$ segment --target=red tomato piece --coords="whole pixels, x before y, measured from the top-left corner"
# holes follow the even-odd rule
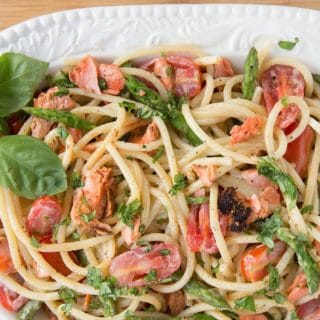
[[[44,196],[39,198],[34,201],[30,210],[27,217],[26,224],[27,231],[31,234],[45,235],[51,233],[53,226],[59,222],[62,214],[62,209],[58,201],[55,197],[49,196]]]
[[[269,113],[277,101],[278,102],[283,96],[304,96],[305,82],[303,77],[301,73],[296,69],[290,66],[282,65],[274,65],[264,72],[262,79],[262,86],[267,109]]]
[[[303,178],[306,176],[311,151],[314,141],[315,136],[314,131],[311,127],[308,126],[297,139],[288,144],[286,152],[284,156],[287,161],[295,164],[295,169],[299,175]],[[286,134],[292,132],[297,126],[296,122],[286,129]]]
[[[304,96],[305,82],[303,77],[301,73],[296,69],[290,66],[282,65],[275,65],[266,70],[263,75],[261,80],[267,111],[270,112],[277,101],[278,102],[283,96]],[[295,122],[300,113],[298,108],[295,104],[290,104],[282,110],[279,115],[277,123],[279,127],[283,129],[288,127],[291,124]]]
[[[18,311],[27,301],[28,303],[28,299],[24,297],[17,294],[17,293],[10,290],[4,286],[0,283],[0,302],[3,307],[9,311],[12,312]]]
[[[41,254],[44,258],[56,271],[65,276],[68,276],[71,272],[64,263],[60,253],[56,252],[42,252]],[[52,237],[51,235],[47,235],[45,236],[40,238],[39,241],[44,244],[51,244],[52,242]],[[70,257],[71,257],[74,262],[77,262],[77,258],[73,252],[69,252]]]
[[[320,298],[318,298],[307,302],[301,305],[297,308],[297,314],[300,320],[319,320],[320,318]]]
[[[141,247],[125,252],[114,258],[111,262],[109,269],[110,275],[116,278],[120,286],[139,287],[146,285],[151,282],[144,277],[149,274],[151,270],[155,270],[155,281],[161,280],[167,278],[179,268],[181,263],[181,257],[178,249],[175,245],[162,243],[153,245],[150,252],[147,247]]]
[[[173,66],[174,72],[174,90],[176,95],[181,96],[186,96],[189,98],[196,96],[201,90],[200,69],[198,65],[194,63],[193,59],[181,56],[174,54],[167,54],[167,61]]]
[[[98,68],[98,73],[99,77],[105,80],[106,84],[106,90],[102,91],[113,95],[118,95],[122,89],[123,89],[125,84],[125,80],[123,75],[119,67],[115,65],[111,64],[100,64]]]
[[[0,241],[0,271],[1,273],[10,274],[16,272],[12,261],[10,252],[8,242],[6,238],[2,238]]]
[[[205,203],[200,205],[191,205],[187,225],[187,235],[186,237],[189,248],[194,252],[199,252],[203,250],[210,254],[213,254],[218,252],[215,239],[210,226],[209,209],[209,204]],[[219,219],[221,230],[223,235],[225,235],[227,231],[228,217],[224,215],[220,215]]]
[[[241,261],[241,270],[242,274],[247,281],[252,282],[258,281],[263,279],[268,273],[267,267],[269,263],[273,265],[277,264],[286,249],[286,245],[280,241],[276,241],[273,249],[270,253],[268,247],[262,244],[251,248],[246,251],[243,255]]]

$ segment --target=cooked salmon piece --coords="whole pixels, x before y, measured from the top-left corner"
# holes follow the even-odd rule
[[[131,142],[139,144],[147,144],[157,140],[160,138],[160,132],[155,122],[153,120],[148,126],[144,134],[140,135],[136,135],[131,138],[130,141]]]
[[[98,67],[98,75],[100,79],[104,79],[104,80],[106,84],[106,89],[102,90],[105,93],[113,95],[118,95],[125,85],[125,80],[123,75],[119,67],[115,65],[111,64],[100,64]]]
[[[101,92],[98,81],[98,65],[95,59],[91,56],[86,56],[85,58],[81,59],[77,66],[69,73],[69,77],[72,82],[77,85],[80,89],[88,91],[93,93],[100,94]]]
[[[299,273],[292,284],[288,289],[287,291],[288,293],[288,301],[295,304],[298,301],[302,298],[308,295],[308,291],[307,284],[306,275],[303,273]]]
[[[100,169],[94,169],[87,172],[84,179],[84,186],[75,190],[73,198],[73,204],[70,215],[73,222],[79,229],[85,233],[93,233],[100,234],[111,230],[110,226],[99,220],[106,216],[110,216],[113,212],[113,203],[111,195],[111,190],[113,181],[111,169],[105,167]]]
[[[70,110],[75,107],[75,103],[69,95],[58,96],[54,95],[60,90],[56,87],[53,87],[46,91],[41,93],[38,97],[34,99],[34,107],[39,108],[57,110],[63,110],[65,111]],[[50,130],[53,125],[51,121],[37,117],[33,117],[31,125],[32,136],[41,139],[45,137]]]
[[[215,171],[216,169],[214,165],[210,164],[206,166],[198,165],[193,164],[192,167],[193,170],[203,183],[205,186],[209,187],[213,184],[216,179],[216,175]]]
[[[134,220],[134,224],[133,228],[130,227],[125,225],[121,231],[121,234],[123,238],[127,245],[131,245],[133,243],[140,237],[141,233],[139,232],[140,222],[140,217],[138,217]]]
[[[250,117],[245,120],[240,126],[238,125],[233,126],[233,127],[230,132],[231,138],[231,144],[239,143],[242,142],[246,141],[260,133],[263,127],[263,122],[261,118],[257,117],[253,116],[255,117]]]
[[[226,58],[221,58],[219,62],[218,63],[214,65],[214,78],[227,77],[233,76],[234,74],[234,73],[230,60]]]

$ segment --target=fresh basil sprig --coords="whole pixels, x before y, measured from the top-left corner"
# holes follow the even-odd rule
[[[0,117],[3,117],[15,112],[26,106],[29,101],[33,98],[35,90],[38,88],[46,73],[49,65],[47,62],[42,61],[17,53],[9,52],[1,55],[0,60]]]
[[[59,158],[45,143],[38,139],[27,136],[14,135],[0,138],[0,185],[8,188],[16,194],[29,199],[34,199],[43,195],[50,195],[62,192],[67,189],[67,177],[63,167]]]

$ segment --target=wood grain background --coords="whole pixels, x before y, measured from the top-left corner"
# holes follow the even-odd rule
[[[27,19],[52,12],[70,9],[97,6],[137,4],[162,4],[201,3],[239,3],[262,4],[285,5],[316,9],[320,9],[320,0],[289,0],[285,1],[281,0],[262,0],[258,1],[252,0],[243,1],[235,0],[231,1],[225,0],[208,1],[204,0],[197,1],[188,0],[184,1],[180,0],[159,0],[155,1],[137,0],[0,0],[0,30]]]

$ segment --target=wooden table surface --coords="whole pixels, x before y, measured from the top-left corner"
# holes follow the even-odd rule
[[[320,0],[286,0],[288,1],[280,0],[259,0],[261,1],[251,0],[242,1],[236,0],[231,1],[225,0],[219,0],[213,1],[207,0],[189,0],[185,1],[181,0],[159,0],[155,1],[137,0],[0,0],[0,30],[27,19],[52,12],[70,9],[97,6],[137,4],[165,4],[172,3],[170,4],[193,3],[240,3],[263,4],[285,5],[296,6],[305,8],[320,9]]]

